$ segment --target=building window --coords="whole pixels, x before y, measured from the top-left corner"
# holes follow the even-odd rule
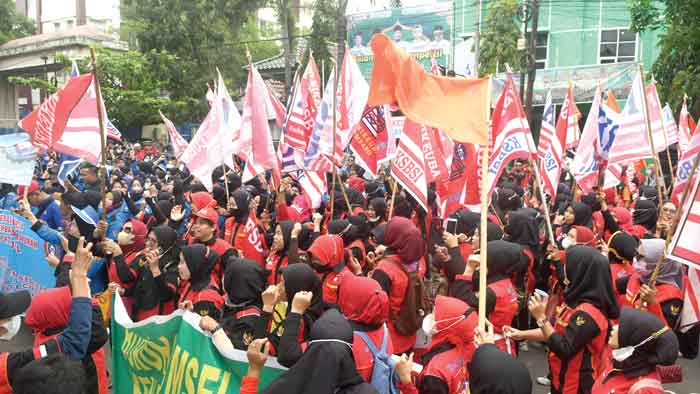
[[[535,53],[536,69],[542,69],[546,68],[547,63],[548,51],[548,31],[543,31],[541,32],[537,32],[537,35],[535,43]]]
[[[627,29],[612,29],[601,31],[600,48],[600,64],[623,62],[631,62],[635,61],[636,43],[636,33]]]
[[[67,27],[68,29],[72,29],[74,24],[74,21],[72,20],[68,20],[67,23]]]
[[[60,30],[60,26],[61,26],[60,22],[55,22],[54,25],[54,31],[58,31]]]

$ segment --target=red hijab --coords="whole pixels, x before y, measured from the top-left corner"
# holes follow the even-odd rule
[[[132,223],[132,230],[131,234],[134,236],[132,244],[126,245],[120,245],[124,256],[128,256],[133,253],[141,250],[144,248],[147,235],[148,231],[147,226],[141,221],[132,217],[131,219],[127,220],[126,223]]]
[[[395,216],[389,222],[386,228],[384,240],[384,245],[400,258],[404,264],[414,263],[422,257],[425,253],[425,242],[422,237],[420,232],[410,220],[403,217]]]
[[[378,282],[371,278],[352,275],[345,275],[340,283],[338,296],[339,300],[339,307],[341,311],[350,321],[365,325],[379,325],[385,322],[388,318],[389,306],[388,296],[382,289]]]
[[[583,226],[573,226],[576,230],[576,243],[579,245],[583,245],[594,246],[595,236],[591,229],[587,227]]]
[[[342,238],[337,235],[324,235],[318,237],[309,248],[308,252],[316,261],[322,265],[327,266],[332,268],[343,262],[344,255],[343,242]]]

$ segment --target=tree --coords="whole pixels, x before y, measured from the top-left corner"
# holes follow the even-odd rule
[[[317,0],[314,4],[314,11],[312,23],[312,30],[311,37],[309,41],[309,47],[313,52],[317,62],[319,65],[323,63],[330,69],[331,61],[331,54],[328,48],[328,44],[333,43],[333,37],[338,47],[338,55],[341,60],[344,53],[347,32],[347,27],[345,15],[345,11],[347,7],[348,0]]]
[[[294,60],[293,57],[293,43],[295,32],[295,27],[294,16],[290,2],[290,0],[274,0],[275,8],[278,16],[279,22],[282,27],[283,36],[283,42],[285,61],[285,68],[284,72],[285,80],[285,98],[289,95],[292,83],[292,68]]]
[[[0,0],[0,45],[11,40],[34,34],[35,30],[35,25],[27,18],[17,12],[15,2],[14,0]]]
[[[695,114],[700,113],[700,54],[700,26],[697,22],[700,17],[700,0],[667,0],[661,1],[635,0],[630,3],[630,10],[632,17],[632,29],[638,32],[657,30],[666,30],[657,44],[662,49],[651,70],[655,78],[658,82],[657,87],[661,100],[668,102],[676,109],[680,108],[683,98],[683,92],[691,98],[689,102],[691,112]],[[664,8],[657,8],[654,4],[660,4]]]
[[[481,35],[479,61],[479,74],[483,75],[496,73],[497,63],[502,71],[505,63],[508,63],[514,70],[519,69],[520,61],[520,54],[517,48],[517,41],[521,34],[519,25],[516,20],[519,5],[516,0],[496,0],[489,3],[489,9]]]

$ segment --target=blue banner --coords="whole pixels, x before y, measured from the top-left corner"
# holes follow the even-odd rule
[[[0,210],[0,292],[11,292],[21,290],[28,290],[33,296],[43,289],[54,287],[55,281],[53,271],[47,263],[46,258],[47,249],[44,242],[31,228],[30,222],[18,215],[6,210]]]
[[[29,185],[32,180],[36,161],[35,148],[30,142],[27,133],[18,133],[0,136],[0,170],[0,183],[7,183],[17,185]]]

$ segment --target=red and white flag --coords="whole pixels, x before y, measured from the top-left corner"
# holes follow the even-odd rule
[[[673,112],[669,104],[668,103],[662,108],[664,127],[667,134],[668,142],[669,146],[679,142],[679,131],[674,117]]]
[[[320,207],[322,202],[323,196],[327,189],[325,173],[323,173],[312,171],[305,171],[303,170],[299,172],[297,180],[298,181],[303,193],[308,197],[312,208],[316,209]]]
[[[602,93],[599,85],[596,90],[592,104],[582,132],[580,141],[575,154],[571,167],[571,171],[577,183],[584,193],[591,193],[598,182],[598,178],[601,154],[597,149],[599,145],[597,144],[598,137],[599,125],[598,120],[600,107],[602,100]]]
[[[395,158],[391,167],[391,174],[402,187],[428,212],[427,179],[426,170],[421,139],[420,126],[406,118],[404,132],[400,139]]]
[[[689,267],[688,272],[688,277],[684,294],[684,303],[682,308],[679,328],[681,332],[686,332],[696,325],[700,322],[700,269],[693,267]]]
[[[386,106],[381,106],[377,107],[366,107],[362,118],[356,128],[350,146],[351,150],[355,153],[356,162],[372,176],[376,176],[379,162],[386,158],[389,138],[389,133],[387,120],[385,115],[387,110]]]
[[[324,156],[331,160],[335,165],[340,165],[344,156],[344,151],[349,144],[356,126],[360,121],[366,105],[369,92],[369,87],[350,52],[346,50],[338,81],[335,99],[335,129],[333,123],[333,73],[325,90],[320,109],[318,113],[308,145],[304,161],[307,168],[314,169],[312,163],[318,162],[320,156]]]
[[[665,151],[670,144],[666,128],[666,124],[664,121],[664,115],[655,85],[656,84],[652,81],[646,88],[648,114],[651,127],[654,146],[657,153],[660,152]]]
[[[233,155],[239,153],[241,148],[240,142],[241,140],[240,130],[241,130],[242,119],[240,114],[226,87],[223,77],[217,67],[217,74],[218,76],[216,88],[216,94],[213,99],[220,101],[224,125],[222,129],[217,135],[218,141],[221,151],[219,155],[222,157],[223,161],[229,168],[234,169],[235,165],[233,159]]]
[[[493,111],[491,136],[490,141],[492,146],[489,163],[487,184],[489,199],[500,176],[510,161],[518,159],[529,159],[536,151],[527,119],[524,113],[521,102],[511,75],[509,74],[503,91]]]
[[[270,169],[277,168],[277,157],[273,146],[271,134],[268,122],[267,102],[269,97],[267,86],[257,70],[252,64],[249,70],[248,79],[244,101],[240,137],[241,144],[240,149],[241,156],[248,162],[252,162],[254,166],[258,166],[263,169]]]
[[[578,126],[577,117],[573,101],[573,89],[570,87],[564,100],[554,134],[546,133],[540,135],[540,149],[538,149],[538,155],[543,149],[545,153],[540,162],[541,172],[543,176],[544,191],[552,197],[556,196],[565,149],[566,136],[570,133],[577,133]]]
[[[687,108],[686,100],[685,99],[680,112],[678,130],[679,128],[679,154],[681,154],[687,150],[689,145],[693,130],[690,125],[690,120],[691,118]]]
[[[226,128],[222,100],[218,99],[213,100],[211,109],[201,124],[192,140],[180,158],[194,176],[198,178],[208,191],[211,191],[213,186],[211,176],[213,171],[224,163],[225,157],[221,145],[221,135]]]
[[[449,178],[445,181],[436,183],[436,193],[439,199],[440,216],[445,219],[452,213],[460,209],[465,206],[473,211],[477,211],[480,204],[479,161],[479,156],[477,153],[477,145],[470,144],[454,143],[451,165]]]
[[[442,149],[442,145],[440,139],[440,135],[439,130],[411,122],[414,126],[420,127],[421,142],[425,165],[426,177],[428,183],[445,181],[449,176],[449,171]]]
[[[552,100],[551,90],[549,90],[546,97],[546,101],[544,106],[540,132],[538,143],[538,150],[537,154],[539,159],[541,160],[546,156],[549,145],[551,139],[555,138],[556,134],[555,117],[556,119],[554,106]]]
[[[614,133],[614,139],[608,155],[608,163],[611,164],[617,163],[624,164],[653,157],[650,147],[650,143],[646,127],[644,104],[644,87],[641,74],[637,73],[625,106],[619,118],[619,127]]]
[[[309,61],[303,75],[297,84],[295,91],[294,101],[291,105],[291,112],[284,131],[284,142],[294,149],[305,152],[310,138],[321,101],[321,82],[318,70],[315,62],[313,56],[309,56]]]
[[[187,141],[183,138],[177,130],[172,122],[159,111],[159,113],[165,125],[169,135],[173,149],[173,152],[176,158],[179,159],[186,149],[188,145]]]
[[[700,152],[700,134],[697,128],[688,145],[679,158],[677,164],[677,171],[675,184],[673,185],[672,199],[675,203],[679,203],[686,185],[690,181],[694,178],[691,174],[693,163]],[[696,170],[696,174],[699,174],[700,166]]]
[[[268,83],[265,80],[264,82],[267,89],[266,106],[266,111],[268,115],[268,119],[274,117],[276,125],[280,129],[284,127],[284,123],[286,118],[287,110],[284,105],[277,96],[277,95]]]

